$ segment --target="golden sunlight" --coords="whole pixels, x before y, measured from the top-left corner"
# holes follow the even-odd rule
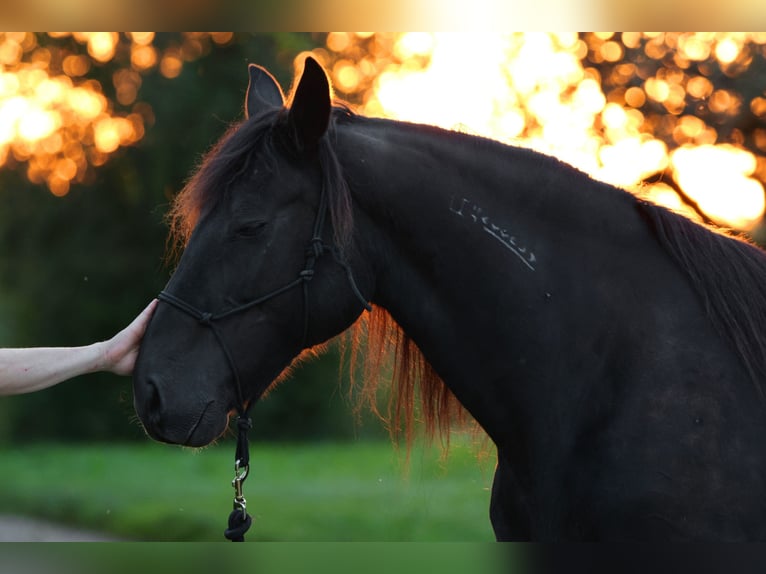
[[[752,154],[735,146],[726,144],[722,145],[683,146],[678,148],[671,154],[672,166],[677,180],[682,189],[697,203],[702,211],[711,215],[719,223],[743,229],[751,228],[760,218],[764,211],[764,192],[760,183],[751,177],[756,169],[756,160]]]
[[[733,75],[748,64],[748,43],[758,46],[766,44],[763,34],[690,33],[684,34],[646,33],[596,33],[588,35],[535,33],[496,33],[377,34],[373,40],[348,34],[328,35],[327,47],[342,59],[342,66],[333,68],[337,89],[348,94],[362,93],[362,113],[462,130],[552,154],[601,180],[646,194],[657,202],[697,215],[667,183],[646,183],[670,175],[682,193],[706,215],[721,224],[747,230],[757,224],[764,214],[764,189],[757,177],[755,154],[740,145],[721,145],[719,125],[710,116],[732,117],[743,104],[739,95],[728,89],[715,89],[708,67],[696,75],[690,72],[691,62],[702,62],[713,55],[726,75]],[[757,97],[749,104],[754,114],[766,116],[766,100]],[[589,61],[613,64],[609,78],[601,76],[600,68],[588,67]],[[373,81],[364,84],[362,70],[366,66],[381,71]],[[671,57],[675,68],[657,64],[656,72],[646,62],[660,62]],[[352,57],[363,43],[365,59]],[[701,114],[684,113],[692,103]],[[627,58],[628,50],[639,50],[643,44],[643,51]],[[369,63],[369,55],[379,53],[377,59]],[[758,138],[766,144],[766,130]]]
[[[167,77],[175,77],[181,72],[183,61],[190,61],[205,53],[211,42],[221,45],[231,41],[232,33],[189,33],[181,35],[181,41],[162,50],[154,46],[155,34],[151,32],[132,32],[121,34],[113,32],[51,32],[46,35],[25,32],[0,33],[0,166],[26,164],[27,178],[34,183],[45,184],[53,195],[62,196],[68,193],[72,183],[83,182],[94,167],[104,164],[113,153],[140,140],[145,132],[145,121],[154,121],[151,106],[138,100],[143,74],[156,68]],[[112,75],[114,101],[105,95],[105,88],[99,81],[85,77],[93,66],[116,62],[117,69]]]

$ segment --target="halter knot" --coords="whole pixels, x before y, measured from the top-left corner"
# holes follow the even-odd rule
[[[205,312],[200,314],[199,321],[201,325],[206,326],[210,325],[213,317],[213,314],[209,312]]]
[[[250,527],[252,523],[252,517],[245,512],[239,509],[234,509],[229,516],[228,523],[229,528],[225,530],[224,535],[227,539],[233,542],[244,542],[244,535]]]
[[[299,274],[300,277],[307,281],[311,280],[313,278],[314,274],[314,270],[312,269],[303,269]]]
[[[239,416],[237,420],[237,425],[240,430],[248,430],[252,428],[252,419],[248,417],[244,416]]]
[[[310,257],[319,258],[323,254],[325,250],[325,246],[323,240],[319,237],[313,237],[310,241],[308,246],[306,250],[306,255]]]

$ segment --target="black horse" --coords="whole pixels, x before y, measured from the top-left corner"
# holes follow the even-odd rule
[[[309,57],[289,103],[270,73],[251,64],[245,118],[220,140],[174,203],[170,219],[185,249],[145,335],[134,378],[135,407],[149,435],[159,441],[204,446],[225,431],[231,411],[248,409],[297,356],[351,327],[365,329],[367,359],[378,365],[383,347],[393,344],[396,362],[394,418],[411,419],[416,396],[429,429],[447,427],[455,397],[489,435],[499,451],[490,514],[498,540],[766,539],[766,422],[762,386],[766,371],[766,256],[753,245],[709,229],[590,177],[552,158],[477,137],[419,125],[362,117],[332,103],[326,73]],[[373,395],[376,378],[370,375],[362,394]]]

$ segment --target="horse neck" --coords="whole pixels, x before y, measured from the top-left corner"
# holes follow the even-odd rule
[[[633,213],[625,193],[615,190],[605,198],[599,184],[551,158],[475,138],[433,129],[380,121],[338,131],[339,154],[354,197],[357,241],[374,278],[373,302],[385,308],[414,341],[450,389],[499,445],[508,426],[500,422],[520,409],[534,410],[531,400],[544,400],[520,389],[530,380],[551,379],[546,370],[551,361],[540,353],[554,353],[549,336],[551,324],[560,321],[549,302],[561,295],[561,282],[580,277],[581,256],[610,228],[612,245],[631,241],[631,234],[647,232],[632,215],[616,226],[617,210]],[[589,255],[594,270],[610,256],[610,252]],[[599,194],[599,203],[589,200]]]

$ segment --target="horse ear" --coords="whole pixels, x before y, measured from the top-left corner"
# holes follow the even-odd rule
[[[264,68],[255,64],[249,64],[248,68],[249,76],[249,83],[246,95],[245,104],[245,114],[247,118],[254,116],[270,107],[282,107],[284,104],[284,98],[283,93],[279,85],[273,76]]]
[[[288,121],[299,148],[305,149],[315,146],[328,127],[331,110],[331,98],[329,81],[325,72],[319,63],[311,57],[306,57],[303,73],[294,92],[288,115]]]

